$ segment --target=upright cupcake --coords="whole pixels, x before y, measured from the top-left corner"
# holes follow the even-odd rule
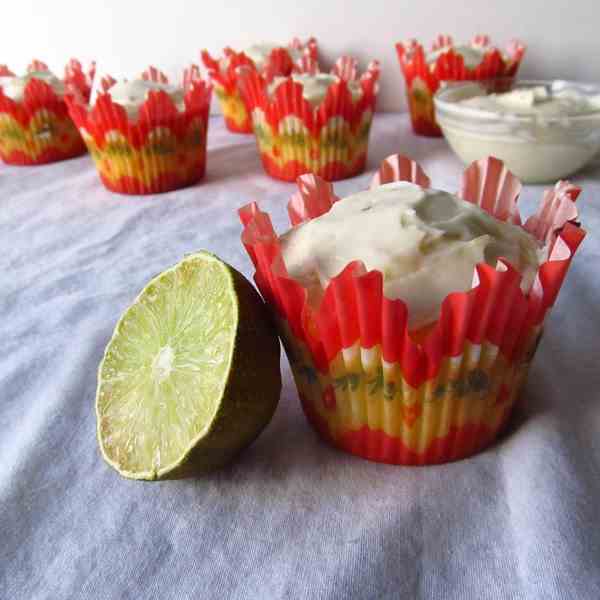
[[[5,163],[16,165],[38,165],[68,159],[86,153],[86,147],[76,127],[69,116],[68,109],[64,99],[66,93],[76,93],[87,101],[90,95],[95,69],[93,62],[87,73],[83,71],[81,64],[73,58],[66,66],[63,80],[52,73],[42,61],[33,61],[24,76],[16,76],[6,65],[0,65],[0,156]]]
[[[171,85],[164,74],[152,67],[137,79],[117,81],[110,77],[103,78],[102,90],[91,107],[78,95],[66,95],[72,118],[79,128],[94,160],[102,182],[111,191],[127,194],[149,194],[165,192],[194,184],[204,176],[206,164],[206,147],[211,91],[211,86],[201,79],[197,65],[184,70],[182,82],[178,85]]]
[[[238,70],[241,66],[254,70],[263,76],[269,73],[282,76],[288,75],[296,68],[307,62],[316,62],[318,58],[318,49],[316,40],[312,37],[304,44],[296,37],[288,46],[279,46],[273,43],[265,43],[255,44],[238,53],[230,48],[225,48],[221,58],[213,58],[206,49],[201,52],[201,57],[213,84],[224,116],[226,125],[230,131],[238,133],[253,133],[251,118],[238,87]]]
[[[471,165],[465,172],[459,197],[432,189],[422,169],[409,159],[393,156],[384,161],[369,190],[340,200],[333,193],[331,185],[314,176],[303,176],[288,206],[292,229],[278,237],[268,216],[253,203],[239,210],[244,229],[242,240],[255,266],[257,285],[275,314],[306,416],[320,434],[339,448],[371,460],[399,464],[433,464],[463,458],[488,446],[501,430],[517,400],[545,324],[546,315],[554,303],[573,256],[586,233],[579,227],[574,202],[580,190],[564,181],[544,193],[539,210],[522,224],[516,202],[522,186],[500,161],[490,158]]]
[[[517,41],[511,41],[504,51],[490,45],[488,36],[478,35],[468,44],[456,45],[450,36],[439,35],[428,53],[422,45],[413,39],[407,42],[396,44],[397,55],[405,78],[408,103],[414,132],[426,136],[442,136],[441,131],[435,119],[433,97],[442,82],[466,80],[487,80],[501,78],[510,78],[515,76],[525,52],[525,46]]]
[[[329,181],[351,177],[362,172],[366,166],[369,134],[378,94],[379,62],[373,60],[366,72],[359,76],[357,61],[350,57],[341,57],[330,74],[319,73],[314,63],[304,70],[299,69],[286,77],[269,74],[263,76],[251,69],[240,71],[240,86],[251,115],[258,147],[265,171],[274,178],[290,181],[305,173],[313,173]]]

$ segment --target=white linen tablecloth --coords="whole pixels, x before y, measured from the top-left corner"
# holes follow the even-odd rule
[[[260,438],[231,467],[201,479],[153,483],[124,480],[103,462],[96,444],[94,402],[97,366],[119,316],[149,279],[195,249],[210,249],[250,277],[253,270],[241,244],[237,208],[254,199],[271,213],[279,230],[287,225],[286,203],[295,186],[272,180],[263,174],[253,137],[228,134],[218,116],[210,124],[206,181],[189,189],[151,197],[130,197],[111,194],[102,187],[89,156],[33,169],[0,166],[0,313],[2,320],[0,355],[0,596],[1,600],[251,598],[563,599],[600,599],[600,242],[600,166],[594,165],[573,179],[585,189],[578,202],[587,234],[549,320],[524,393],[524,405],[501,440],[479,456],[444,466],[412,468],[376,464],[339,452],[320,441],[302,415],[286,358],[282,358],[284,388],[276,416]],[[443,141],[413,137],[406,115],[377,115],[371,136],[369,174],[335,184],[338,196],[364,189],[378,163],[390,153],[401,152],[420,161],[436,187],[457,191],[462,167]],[[542,187],[526,186],[521,206],[528,213]]]

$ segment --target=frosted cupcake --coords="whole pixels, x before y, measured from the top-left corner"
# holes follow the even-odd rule
[[[447,81],[504,79],[515,76],[525,52],[525,46],[517,41],[511,41],[504,51],[490,45],[488,36],[478,35],[470,43],[458,45],[453,43],[452,37],[439,35],[428,53],[422,45],[415,40],[396,44],[397,55],[405,78],[408,103],[414,132],[426,136],[442,136],[441,131],[435,119],[433,97],[442,82]]]
[[[200,77],[198,66],[184,70],[182,82],[178,85],[170,85],[165,75],[152,67],[137,79],[117,81],[109,77],[102,80],[102,91],[91,107],[74,95],[67,95],[70,112],[82,135],[94,160],[102,182],[111,191],[127,194],[148,194],[165,192],[194,184],[204,176],[206,164],[206,147],[211,89]]]
[[[296,72],[287,77],[275,76],[263,76],[253,70],[240,71],[240,86],[251,115],[258,147],[265,170],[271,177],[294,182],[301,174],[314,173],[329,181],[351,177],[362,172],[366,166],[369,133],[375,108],[378,90],[379,64],[373,60],[365,73],[359,76],[357,60],[343,56],[337,62],[331,73],[320,73],[313,64],[308,70]]]
[[[86,147],[76,127],[70,119],[64,97],[67,92],[77,93],[84,99],[89,100],[95,68],[93,63],[86,74],[80,63],[73,59],[67,65],[62,79],[51,72],[45,64],[40,61],[34,61],[29,66],[25,75],[17,76],[4,65],[0,65],[0,156],[5,163],[16,165],[38,165],[67,159],[86,153]]]
[[[306,417],[322,436],[341,449],[375,461],[399,464],[433,464],[459,459],[483,449],[495,439],[515,405],[540,338],[547,313],[553,305],[574,254],[586,233],[578,226],[574,201],[581,190],[564,181],[544,193],[538,212],[522,223],[516,203],[522,186],[496,159],[485,159],[467,168],[459,196],[432,189],[424,172],[411,160],[396,156],[384,161],[369,190],[339,200],[333,193],[331,185],[314,176],[303,176],[288,206],[293,229],[278,237],[268,216],[253,203],[239,210],[244,229],[242,240],[256,268],[256,284],[275,313]]]
[[[238,71],[239,67],[251,68],[264,76],[268,74],[284,76],[308,63],[315,63],[318,59],[318,51],[316,39],[311,38],[304,44],[296,37],[288,46],[283,46],[272,43],[261,43],[252,45],[240,52],[236,52],[230,48],[225,48],[221,58],[214,58],[204,49],[201,54],[201,58],[208,72],[215,89],[228,129],[233,132],[240,133],[253,133],[250,115],[240,94],[238,86]]]

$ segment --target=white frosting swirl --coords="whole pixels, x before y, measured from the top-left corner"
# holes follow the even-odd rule
[[[350,196],[334,204],[328,213],[291,229],[280,238],[283,257],[289,274],[308,289],[310,302],[316,305],[330,279],[340,273],[351,261],[362,260],[368,270],[378,269],[384,276],[384,293],[388,298],[401,298],[408,306],[410,329],[414,331],[435,321],[438,317],[442,301],[450,292],[471,290],[475,265],[483,261],[495,267],[499,257],[504,257],[522,273],[522,288],[525,292],[531,287],[542,258],[542,250],[535,239],[521,228],[495,219],[478,207],[446,192],[427,189],[405,182],[396,182]]]
[[[296,62],[302,55],[301,51],[295,48],[282,46],[274,43],[268,43],[264,42],[249,46],[243,51],[246,56],[251,59],[260,71],[264,67],[269,56],[272,51],[277,48],[282,47],[287,51],[292,61]]]
[[[185,109],[184,96],[184,92],[183,88],[168,84],[140,79],[125,80],[115,83],[108,91],[113,101],[114,102],[124,107],[130,119],[137,118],[141,105],[147,100],[150,91],[162,90],[168,94],[173,101],[176,107],[181,111]]]
[[[303,97],[314,106],[319,105],[325,98],[328,90],[330,86],[340,81],[339,77],[333,74],[319,73],[314,75],[304,74],[293,74],[291,79],[303,85]],[[362,88],[359,80],[352,80],[347,82],[348,86],[353,102],[358,101],[362,95]],[[272,96],[279,85],[286,81],[287,77],[275,77],[268,88],[268,93]]]
[[[247,57],[251,59],[259,71],[263,70],[271,53],[274,49],[281,48],[286,50],[292,62],[296,63],[302,57],[302,51],[298,49],[274,43],[266,42],[254,44],[244,49],[243,52]],[[223,57],[219,62],[221,69],[226,70],[229,64],[229,57]]]
[[[65,92],[65,87],[63,82],[51,72],[47,71],[34,71],[22,76],[14,76],[0,77],[0,84],[5,95],[15,101],[20,102],[23,100],[26,85],[33,79],[41,80],[51,86],[55,93],[59,96],[63,96]]]
[[[452,49],[463,58],[465,66],[470,69],[476,68],[483,60],[486,52],[490,48],[474,45],[448,45],[428,53],[426,59],[429,64],[435,63],[440,56]]]

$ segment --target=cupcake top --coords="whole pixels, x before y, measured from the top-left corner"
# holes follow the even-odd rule
[[[124,107],[130,119],[137,118],[141,105],[148,99],[149,92],[153,91],[162,90],[168,94],[179,111],[185,110],[184,93],[183,88],[165,83],[141,79],[135,79],[131,80],[123,80],[116,83],[107,90],[114,102]]]
[[[489,47],[485,47],[480,45],[471,44],[457,45],[449,44],[428,52],[426,58],[426,59],[429,64],[435,63],[439,57],[447,52],[451,49],[463,58],[465,66],[470,69],[476,68],[483,60],[487,51],[489,51]]]
[[[301,57],[302,53],[299,49],[285,46],[278,44],[265,42],[252,45],[243,50],[244,54],[253,61],[258,70],[262,70],[264,67],[271,52],[277,48],[283,47],[288,53],[292,61],[295,62]]]
[[[302,50],[285,45],[268,42],[263,42],[261,43],[254,44],[242,50],[242,51],[248,58],[252,60],[258,71],[262,71],[265,67],[272,51],[278,48],[282,48],[286,50],[291,60],[295,62],[302,57]],[[229,57],[225,56],[219,62],[221,68],[226,70],[229,65]]]
[[[449,293],[471,290],[475,266],[482,261],[495,267],[499,257],[505,257],[522,275],[521,287],[525,293],[530,289],[543,258],[539,243],[522,228],[497,220],[478,207],[446,192],[428,189],[406,182],[395,182],[352,195],[333,204],[329,212],[293,228],[280,238],[282,255],[289,274],[309,290],[309,301],[316,307],[330,279],[340,273],[351,261],[361,260],[367,269],[381,271],[384,277],[384,293],[390,299],[400,298],[407,304],[410,330],[415,330],[432,323],[438,318],[442,302]]]
[[[19,102],[23,100],[26,86],[33,79],[37,79],[43,81],[52,87],[55,93],[59,96],[63,96],[65,92],[65,84],[55,75],[49,71],[33,71],[21,76],[6,76],[0,77],[0,84],[5,96],[15,101]]]
[[[318,73],[314,75],[306,74],[293,74],[291,79],[303,85],[303,97],[314,106],[319,105],[325,98],[328,90],[331,85],[340,82],[340,79],[336,74]],[[347,84],[354,103],[362,97],[362,87],[359,80],[348,80]],[[288,79],[287,77],[275,77],[268,88],[268,93],[272,96],[279,85]]]
[[[538,115],[542,117],[557,117],[590,113],[600,110],[600,96],[587,96],[572,88],[553,85],[553,90],[543,86],[524,88],[516,88],[510,92],[478,95],[458,101],[459,105],[497,114],[514,115]]]

